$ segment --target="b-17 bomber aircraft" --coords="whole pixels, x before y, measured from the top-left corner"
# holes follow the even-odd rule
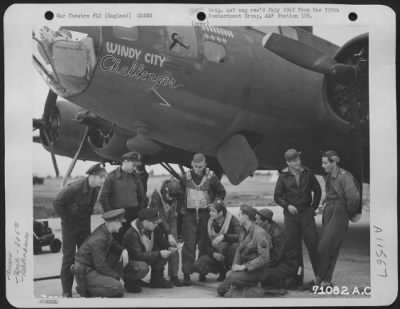
[[[142,152],[144,164],[162,163],[171,173],[177,174],[169,165],[189,166],[194,152],[206,153],[208,166],[220,176],[225,173],[232,184],[238,184],[258,169],[280,169],[284,167],[283,154],[289,148],[301,149],[303,162],[317,173],[322,173],[320,152],[329,149],[337,150],[341,157],[341,166],[348,170],[361,182],[369,182],[369,102],[368,79],[368,33],[357,36],[340,47],[312,34],[312,27],[216,27],[203,24],[195,27],[183,26],[103,26],[62,27],[56,30],[44,26],[33,31],[34,52],[33,64],[50,88],[42,117],[33,121],[34,128],[40,129],[40,135],[36,139],[51,153],[56,169],[55,154],[73,158],[71,168],[78,159],[115,163],[127,151]]]

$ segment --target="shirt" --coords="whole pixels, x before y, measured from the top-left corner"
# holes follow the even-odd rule
[[[315,209],[317,209],[321,198],[321,188],[315,176],[308,168],[304,167],[299,176],[299,184],[297,184],[295,177],[287,168],[282,171],[277,181],[274,194],[274,198],[278,205],[287,210],[288,205],[292,205],[299,209],[303,209],[311,206]]]
[[[351,218],[360,210],[361,206],[361,199],[359,186],[354,178],[351,173],[339,167],[337,170],[325,177],[326,187],[326,196],[328,204],[329,200],[333,200],[338,199],[344,204],[347,210],[349,217]]]
[[[139,176],[135,173],[126,173],[120,167],[107,175],[100,194],[99,200],[105,212],[112,209],[136,207],[145,208],[147,203],[146,195],[144,189],[143,184]]]
[[[93,232],[84,242],[78,250],[75,259],[78,262],[84,265],[95,269],[98,273],[115,278],[115,279],[120,280],[121,276],[110,267],[107,262],[107,256],[111,249],[115,250],[113,244],[115,241],[112,235],[109,231],[104,223],[97,228]],[[121,251],[116,251],[120,254],[121,254]]]
[[[60,217],[64,221],[69,221],[73,222],[74,220],[90,217],[93,211],[94,206],[97,200],[100,188],[90,188],[88,181],[88,176],[64,187],[58,194],[53,202],[53,206],[55,210]]]
[[[224,187],[218,178],[214,173],[209,180],[208,192],[209,198],[211,202],[217,199],[223,200],[224,199],[226,195],[226,191]],[[200,184],[207,171],[205,168],[201,176],[197,174],[192,170],[190,170],[191,176],[193,181],[196,185]],[[183,175],[180,182],[183,188],[186,190],[188,181],[185,174],[183,174]]]
[[[240,242],[234,257],[233,264],[244,265],[248,271],[255,271],[268,265],[270,260],[271,238],[269,234],[261,227],[254,223],[253,222],[247,231],[243,231],[240,237]]]

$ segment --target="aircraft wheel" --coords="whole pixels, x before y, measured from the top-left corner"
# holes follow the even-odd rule
[[[50,244],[50,248],[53,253],[59,252],[61,248],[61,241],[58,239],[54,239]]]
[[[35,239],[34,240],[33,248],[34,254],[35,255],[40,254],[42,252],[42,248],[39,241]]]

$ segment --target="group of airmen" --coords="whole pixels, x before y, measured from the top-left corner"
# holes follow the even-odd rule
[[[322,154],[322,166],[327,174],[325,179],[326,191],[322,234],[318,236],[314,217],[321,200],[321,187],[312,171],[301,164],[300,152],[290,149],[283,154],[288,167],[279,174],[273,198],[284,210],[284,228],[273,221],[273,212],[267,208],[257,210],[249,205],[241,204],[238,217],[231,214],[224,203],[226,191],[219,179],[207,166],[205,156],[199,152],[193,156],[191,169],[184,173],[179,181],[173,178],[163,181],[147,199],[146,195],[148,175],[143,167],[140,153],[130,152],[122,156],[120,166],[108,174],[102,164],[96,164],[87,171],[88,176],[65,187],[54,200],[54,207],[61,219],[63,248],[62,253],[61,282],[64,297],[72,297],[72,286],[75,278],[77,292],[83,297],[122,297],[125,291],[132,293],[140,293],[143,287],[156,288],[169,288],[192,285],[191,274],[198,273],[200,282],[206,281],[209,273],[219,274],[217,279],[220,283],[217,289],[218,296],[234,297],[235,292],[246,298],[242,291],[255,291],[269,287],[282,289],[295,288],[311,289],[316,286],[323,288],[332,285],[332,276],[349,221],[356,218],[360,203],[360,192],[357,182],[349,172],[339,167],[340,156],[334,151],[328,151]],[[302,248],[302,238],[308,250],[315,278],[312,282],[303,283],[304,270]],[[91,216],[97,199],[102,205],[104,222],[91,233]],[[182,229],[183,245],[178,240],[178,215],[182,216]],[[181,246],[183,281],[178,277]],[[164,267],[168,264],[168,281],[164,276]],[[150,282],[142,280],[150,272]]]

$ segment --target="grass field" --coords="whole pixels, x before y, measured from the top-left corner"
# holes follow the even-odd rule
[[[221,180],[227,191],[226,202],[227,206],[234,207],[238,206],[244,202],[252,206],[275,206],[276,204],[273,199],[273,195],[275,184],[270,175],[258,175],[253,177],[248,178],[239,185],[235,186],[229,183],[228,179],[224,176]],[[43,185],[35,185],[33,188],[33,193],[34,219],[40,219],[49,218],[57,216],[52,206],[52,203],[55,197],[60,190],[62,179],[50,178],[46,178]],[[148,182],[148,195],[150,195],[156,187],[160,185],[169,176],[151,176]],[[369,185],[364,185],[363,208],[369,212]],[[101,205],[97,202],[94,209],[94,214],[102,213]],[[324,191],[324,185],[322,177],[317,177],[320,183]]]

